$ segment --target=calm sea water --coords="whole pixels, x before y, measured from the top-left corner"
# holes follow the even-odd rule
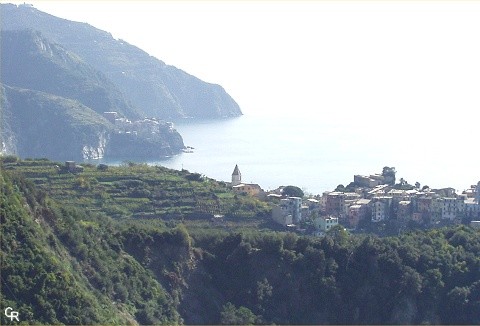
[[[394,166],[397,171],[397,180],[402,177],[413,185],[416,181],[434,188],[451,187],[461,191],[480,181],[480,156],[474,140],[476,124],[457,125],[458,135],[454,131],[454,126],[448,126],[448,122],[412,127],[405,126],[405,121],[394,124],[380,123],[371,119],[349,119],[340,115],[333,121],[319,114],[310,116],[291,114],[249,115],[227,120],[177,123],[175,127],[183,136],[185,145],[194,147],[194,153],[185,153],[159,161],[147,162],[177,169],[186,169],[192,172],[197,172],[218,180],[230,181],[235,164],[239,165],[243,182],[257,183],[266,190],[283,185],[296,185],[313,194],[320,194],[324,191],[333,189],[339,184],[346,185],[353,180],[354,174],[381,173],[383,166]]]

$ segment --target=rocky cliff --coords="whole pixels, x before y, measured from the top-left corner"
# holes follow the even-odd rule
[[[151,139],[129,133],[120,134],[115,126],[93,110],[77,101],[42,92],[10,87],[2,84],[1,88],[2,118],[2,124],[9,127],[0,129],[0,136],[3,154],[13,154],[23,157],[46,157],[56,160],[75,160],[108,158],[112,157],[124,159],[137,158],[156,158],[177,153],[184,147],[182,137],[173,129],[161,130]]]
[[[238,116],[242,114],[238,105],[225,91],[221,86],[207,83],[175,67],[168,65],[138,48],[121,40],[116,40],[108,33],[84,23],[73,22],[50,15],[28,6],[17,6],[9,4],[1,4],[2,15],[1,26],[2,30],[9,30],[30,29],[40,31],[45,37],[62,46],[102,73],[120,89],[132,103],[139,115],[167,119],[198,118],[221,118]]]
[[[80,57],[57,44],[53,43],[37,31],[27,30],[2,31],[0,52],[1,64],[1,82],[10,86],[39,91],[77,100],[100,114],[107,111],[116,111],[130,118],[139,118],[138,112],[124,97],[120,90],[102,73],[83,61]]]

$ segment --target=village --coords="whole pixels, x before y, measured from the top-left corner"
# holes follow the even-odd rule
[[[458,195],[453,188],[431,189],[427,186],[421,188],[418,183],[414,186],[408,184],[402,178],[396,185],[394,168],[385,167],[382,174],[362,175],[354,175],[354,180],[346,187],[332,191],[327,191],[320,195],[305,197],[296,197],[283,194],[284,186],[272,191],[264,191],[258,184],[242,183],[240,168],[236,165],[232,174],[231,188],[237,193],[255,197],[273,204],[272,215],[272,220],[279,225],[291,230],[303,232],[309,227],[313,234],[321,235],[327,232],[336,225],[340,225],[351,231],[363,231],[387,224],[394,225],[395,230],[399,231],[409,226],[410,228],[421,227],[425,228],[464,223],[480,229],[480,181]]]
[[[132,121],[126,118],[121,116],[118,112],[112,111],[102,113],[104,114],[102,116],[115,126],[115,128],[118,133],[122,133],[135,135],[142,136],[149,139],[153,135],[159,134],[162,129],[174,130],[174,126],[172,122],[163,121],[163,120],[155,118],[145,118],[141,120]]]

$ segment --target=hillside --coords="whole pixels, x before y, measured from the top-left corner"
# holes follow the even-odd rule
[[[21,321],[33,324],[127,324],[178,323],[179,318],[171,297],[147,270],[122,250],[119,240],[114,237],[112,226],[106,221],[97,219],[93,220],[81,212],[70,209],[65,209],[34,188],[32,184],[19,177],[1,173],[0,177],[1,221],[1,261],[2,291],[0,291],[0,301],[7,306],[15,307],[20,314]],[[0,323],[4,325],[11,323],[2,313]]]
[[[39,31],[24,30],[20,31],[1,31],[1,82],[10,86],[39,91],[67,98],[76,100],[100,114],[107,111],[116,111],[132,119],[140,117],[135,109],[127,103],[122,94],[104,75],[87,64],[76,55],[68,51],[59,45],[47,40]]]
[[[5,128],[0,131],[1,153],[15,153],[22,157],[46,157],[58,160],[78,160],[108,157],[115,158],[122,154],[123,158],[128,157],[132,158],[138,156],[156,158],[166,155],[171,155],[180,151],[183,147],[183,141],[180,135],[175,130],[165,127],[159,129],[155,139],[149,139],[131,134],[118,134],[115,127],[101,115],[77,101],[42,92],[0,85],[1,89],[0,96],[3,104],[1,108],[2,124]]]
[[[136,108],[139,115],[167,119],[180,119],[188,117],[197,118],[221,118],[238,116],[242,114],[238,105],[225,91],[221,86],[204,82],[175,67],[167,65],[163,62],[149,55],[140,49],[121,40],[116,40],[108,33],[95,28],[85,23],[74,22],[55,17],[28,6],[17,6],[9,4],[1,4],[2,19],[1,24],[1,30],[19,30],[30,29],[41,32],[46,38],[72,52],[88,64],[101,72],[121,90]]]
[[[96,166],[88,164],[83,164],[83,171],[72,173],[64,168],[64,163],[42,160],[25,160],[4,164],[4,169],[8,171],[12,170],[24,175],[34,182],[39,189],[47,192],[53,198],[66,206],[77,207],[84,207],[88,211],[99,211],[113,218],[146,218],[207,220],[217,214],[225,215],[230,218],[263,219],[269,212],[268,206],[258,200],[245,196],[237,196],[224,182],[219,182],[185,170],[181,171],[172,170],[159,166],[152,166],[130,163],[119,166]]]
[[[191,213],[184,199],[205,200],[213,189],[221,201],[231,193],[214,181],[186,172],[136,165],[118,167],[86,166],[83,172],[71,173],[54,169],[55,163],[48,161],[20,161],[11,157],[3,157],[0,178],[1,240],[2,300],[19,310],[25,321],[32,323],[96,324],[101,323],[136,323],[147,324],[184,322],[190,324],[480,324],[480,231],[463,226],[407,233],[399,237],[354,236],[337,227],[324,237],[302,237],[293,233],[260,231],[255,227],[234,229],[227,225],[211,229],[189,221],[211,221],[207,214]],[[163,197],[163,206],[148,219],[133,214],[135,198],[142,198],[146,207]],[[237,223],[256,218],[247,211],[256,212],[254,207],[235,204],[226,219]],[[109,212],[108,206],[114,201],[117,212]],[[248,203],[248,198],[241,196],[238,201]],[[186,193],[179,201],[175,195]],[[158,192],[165,187],[168,193]],[[102,202],[110,203],[102,208]]]
[[[9,87],[5,85],[1,87],[2,102],[6,105],[2,107],[5,117],[5,122],[10,128],[11,146],[10,150],[23,157],[48,157],[60,159],[83,159],[83,153],[89,157],[103,156],[108,134],[113,131],[113,127],[109,122],[89,108],[76,101],[51,94],[30,90]]]

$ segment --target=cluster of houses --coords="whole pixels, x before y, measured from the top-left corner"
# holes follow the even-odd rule
[[[403,221],[412,220],[420,224],[429,225],[445,220],[450,222],[459,223],[465,219],[472,221],[471,226],[480,226],[480,193],[480,182],[459,194],[456,194],[454,188],[432,189],[427,187],[405,190],[394,184],[394,176],[376,174],[367,176],[354,175],[354,192],[330,191],[325,192],[312,198],[288,197],[282,195],[281,188],[268,193],[264,192],[258,184],[246,184],[241,182],[241,174],[237,165],[232,175],[232,188],[235,192],[248,194],[273,203],[272,218],[275,222],[285,226],[297,225],[306,220],[310,220],[318,231],[323,232],[338,224],[351,229],[356,229],[361,221],[376,223],[392,219]]]
[[[173,131],[174,127],[173,123],[154,118],[145,118],[141,120],[132,121],[119,115],[118,112],[112,111],[108,112],[104,112],[103,115],[106,119],[114,125],[116,129],[119,133],[124,133],[142,136],[148,138],[153,135],[160,133],[160,130],[166,128],[167,128]]]

